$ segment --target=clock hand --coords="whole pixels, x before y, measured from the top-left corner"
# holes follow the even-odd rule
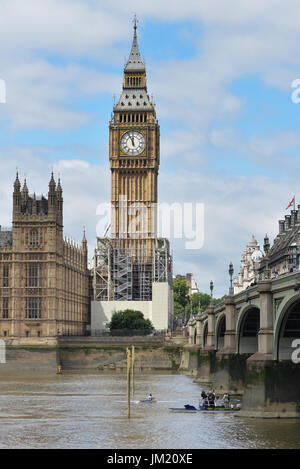
[[[132,142],[132,145],[135,146],[134,139],[133,137],[130,137]]]

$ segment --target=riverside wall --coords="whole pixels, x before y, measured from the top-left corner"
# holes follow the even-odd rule
[[[51,374],[56,372],[61,365],[62,371],[75,370],[103,371],[108,370],[125,371],[127,366],[126,355],[126,348],[135,345],[135,372],[153,371],[157,370],[166,371],[178,371],[181,358],[181,350],[179,346],[166,342],[163,338],[157,337],[106,337],[94,338],[90,337],[82,338],[74,338],[62,338],[55,340],[33,342],[25,339],[16,341],[11,340],[6,342],[6,363],[0,363],[0,377],[9,374],[23,374],[29,372],[34,372]]]
[[[185,345],[183,349],[180,370],[190,375],[204,390],[215,389],[217,395],[222,395],[226,390],[231,396],[242,397],[242,410],[236,415],[242,417],[277,418],[300,418],[300,364],[295,364],[287,360],[278,361],[272,360],[256,359],[255,355],[245,354],[229,354],[201,348],[195,345]]]

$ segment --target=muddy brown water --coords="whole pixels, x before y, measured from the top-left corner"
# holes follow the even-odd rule
[[[127,420],[126,399],[126,380],[124,375],[113,373],[64,373],[60,375],[45,376],[34,373],[22,376],[0,377],[0,448],[96,448],[111,449],[130,448],[164,449],[168,448],[183,449],[210,448],[300,448],[300,420],[278,419],[274,420],[258,419],[247,419],[228,414],[207,414],[203,413],[181,414],[171,412],[168,407],[177,407],[186,404],[198,404],[201,386],[192,382],[191,378],[178,374],[140,374],[136,376],[136,390],[131,407],[131,420]],[[156,404],[138,403],[150,392],[159,400]]]

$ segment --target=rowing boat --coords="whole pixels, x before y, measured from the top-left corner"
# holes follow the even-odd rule
[[[168,408],[174,412],[185,412],[189,413],[202,412],[228,412],[226,413],[236,412],[240,411],[240,408],[235,408],[215,407],[197,407],[190,405],[186,405],[182,408],[178,407],[179,408]]]
[[[142,399],[144,400],[140,400],[139,403],[157,403],[157,400],[155,399],[147,400],[149,399]]]

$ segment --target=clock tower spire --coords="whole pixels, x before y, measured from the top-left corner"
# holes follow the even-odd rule
[[[138,45],[137,30],[137,21],[135,16],[133,40],[129,57],[124,67],[123,85],[121,94],[119,99],[113,108],[113,117],[110,123],[110,148],[109,153],[111,173],[111,193],[112,221],[111,232],[112,238],[118,241],[118,245],[125,249],[130,248],[143,257],[152,256],[151,252],[155,244],[156,230],[157,181],[158,175],[160,145],[159,147],[160,130],[156,117],[155,106],[149,97],[147,90],[145,65],[142,60]]]
[[[124,71],[131,72],[129,71],[136,70],[145,71],[145,66],[141,58],[141,57],[138,45],[137,34],[137,23],[138,21],[135,14],[134,23],[134,33],[131,51],[127,62],[124,68]]]

